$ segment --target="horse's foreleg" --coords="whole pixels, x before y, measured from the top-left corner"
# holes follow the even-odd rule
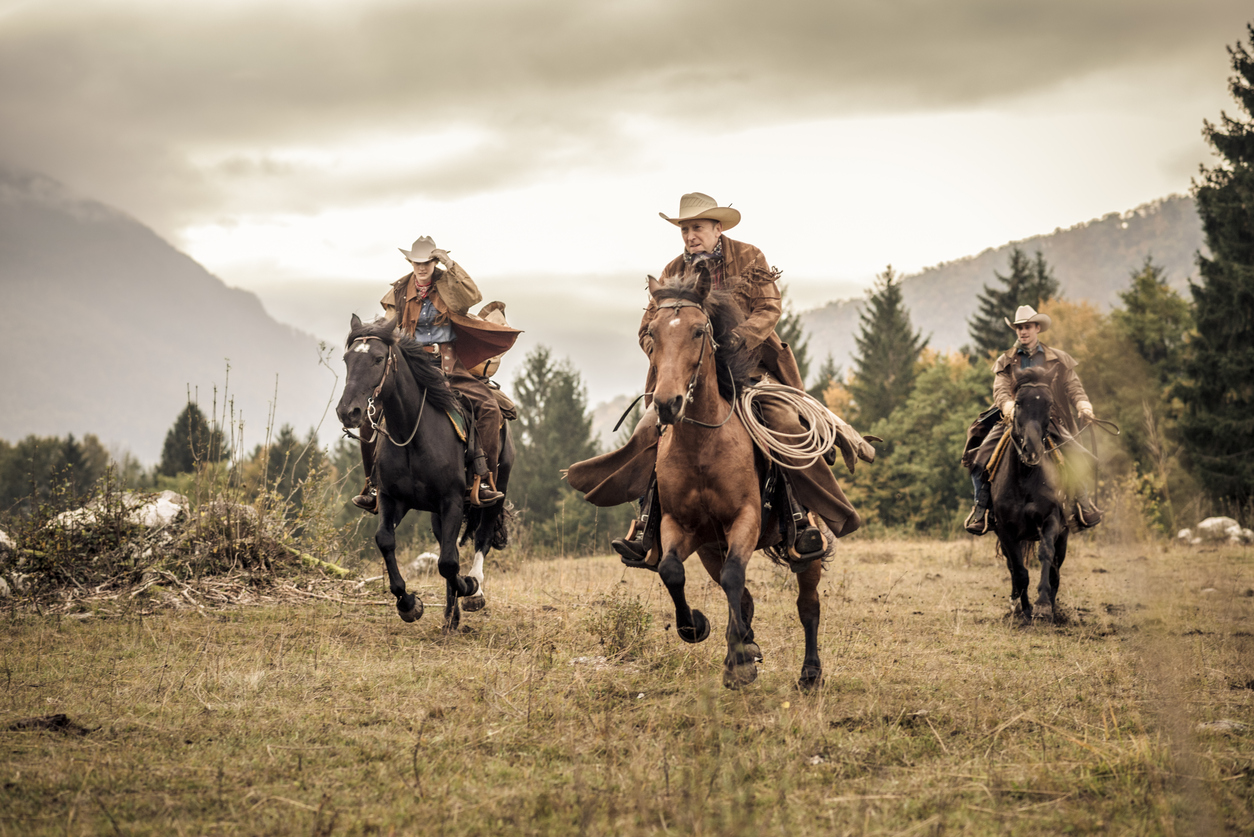
[[[1019,613],[1025,618],[1031,618],[1032,608],[1028,595],[1028,589],[1030,582],[1029,573],[1023,561],[1023,544],[1012,535],[1003,535],[999,533],[999,542],[1007,563],[1012,582],[1012,589],[1011,596],[1012,608],[1017,604]]]
[[[1040,563],[1040,576],[1038,584],[1038,598],[1035,604],[1055,609],[1059,576],[1058,567],[1060,562],[1058,554],[1058,543],[1061,535],[1065,534],[1065,525],[1060,514],[1056,513],[1049,516],[1042,528],[1038,556]],[[1065,539],[1062,548],[1062,557],[1065,557]]]
[[[379,505],[379,522],[375,537],[376,545],[383,557],[390,590],[397,600],[396,606],[399,614],[404,622],[416,622],[423,614],[423,604],[415,595],[407,592],[405,581],[400,572],[395,558],[395,530],[406,510],[385,494],[380,494],[378,499]]]
[[[822,684],[822,668],[818,647],[818,634],[821,606],[817,590],[822,574],[822,561],[813,561],[807,569],[797,575],[799,590],[797,600],[798,615],[803,627],[805,647],[805,654],[798,687],[807,691],[815,689]]]
[[[756,661],[760,656],[760,649],[752,640],[752,630],[743,608],[746,593],[745,582],[746,567],[752,554],[760,524],[756,504],[745,503],[743,507],[751,510],[738,516],[728,531],[728,552],[721,571],[719,581],[727,597],[729,614],[727,630],[727,655],[724,662],[723,683],[731,689],[752,683],[757,677]]]
[[[675,607],[677,633],[682,640],[688,643],[698,643],[708,638],[710,631],[709,622],[699,610],[690,608],[685,595],[686,576],[683,562],[692,551],[691,536],[679,529],[671,518],[664,516],[661,525],[661,537],[663,556],[658,565],[658,574],[671,596]]]

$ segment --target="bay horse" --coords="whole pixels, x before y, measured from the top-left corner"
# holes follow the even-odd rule
[[[649,290],[658,310],[646,328],[653,342],[651,362],[657,372],[652,401],[664,431],[658,443],[656,481],[661,512],[659,534],[661,557],[656,570],[674,602],[678,635],[685,643],[703,642],[711,632],[708,619],[686,601],[684,563],[695,551],[710,577],[722,587],[728,601],[727,648],[723,670],[723,685],[734,689],[755,681],[761,653],[753,634],[754,599],[745,585],[746,567],[756,547],[778,543],[779,534],[774,512],[763,521],[760,482],[763,464],[735,406],[737,389],[744,386],[756,368],[756,356],[729,335],[744,316],[729,292],[712,291],[708,272],[701,270],[697,275],[671,280],[666,286],[650,276]],[[817,639],[820,609],[817,591],[823,563],[816,560],[797,576],[799,587],[797,606],[805,637],[805,654],[798,686],[815,689],[822,681]]]
[[[376,434],[374,483],[378,492],[379,523],[374,540],[384,560],[389,583],[401,620],[416,622],[424,612],[421,600],[408,591],[395,559],[395,529],[409,510],[430,512],[433,533],[440,544],[438,570],[447,583],[443,629],[453,631],[459,627],[461,609],[476,611],[485,606],[483,564],[501,524],[505,500],[483,507],[466,506],[466,444],[458,434],[450,417],[462,411],[438,364],[439,355],[428,353],[417,341],[395,332],[395,320],[363,324],[355,314],[351,319],[344,357],[347,372],[344,391],[336,412],[345,430],[360,428],[363,435]],[[497,488],[505,493],[515,456],[508,422],[502,422]],[[469,575],[460,575],[459,537],[464,522],[474,537],[474,560]]]
[[[1040,565],[1037,606],[1049,606],[1055,621],[1060,617],[1057,602],[1061,567],[1065,559],[1069,532],[1066,523],[1066,508],[1056,450],[1048,435],[1053,396],[1045,369],[1031,368],[1020,372],[1016,378],[1014,419],[1008,433],[1015,452],[1006,451],[990,483],[993,524],[1012,579],[1011,597],[1015,611],[1030,619],[1034,610],[1028,595],[1030,576],[1024,560],[1027,544],[1039,542],[1037,553]]]

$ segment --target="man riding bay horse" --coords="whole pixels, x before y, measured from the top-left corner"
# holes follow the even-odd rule
[[[661,282],[701,269],[708,270],[713,289],[730,291],[745,317],[729,338],[758,353],[759,365],[753,381],[781,384],[804,392],[804,384],[791,349],[775,332],[782,310],[777,271],[771,268],[761,250],[750,244],[736,241],[723,234],[740,223],[740,212],[698,192],[682,195],[677,216],[658,215],[680,229],[684,252],[664,267]],[[572,465],[567,474],[568,482],[595,505],[609,506],[640,499],[642,517],[649,514],[659,435],[657,413],[651,402],[627,443],[621,449]],[[829,460],[819,459],[804,469],[784,472],[797,502],[813,515],[799,530],[794,547],[797,554],[810,559],[829,555],[837,538],[853,532],[862,523],[828,467],[835,454],[829,451]],[[637,519],[626,537],[612,543],[626,565],[656,569],[657,551],[646,549],[645,526]],[[804,434],[797,410],[773,399],[762,399],[763,421],[776,434]],[[858,457],[871,462],[876,451],[846,425],[837,443],[850,468]],[[658,311],[652,299],[644,314],[638,335],[644,353],[652,354],[652,341],[646,330]],[[651,366],[645,389],[646,394],[654,390],[656,370]]]
[[[990,465],[1014,415],[1016,378],[1023,369],[1041,368],[1051,391],[1054,408],[1050,425],[1050,439],[1066,462],[1071,478],[1065,488],[1074,501],[1072,517],[1080,529],[1090,528],[1100,522],[1102,516],[1088,496],[1083,475],[1088,469],[1085,459],[1090,455],[1073,440],[1079,429],[1077,417],[1094,420],[1093,408],[1076,371],[1077,363],[1067,352],[1040,343],[1039,335],[1050,327],[1052,318],[1026,305],[1017,308],[1014,321],[1004,320],[1017,334],[1016,344],[994,363],[994,404],[971,424],[961,463],[970,470],[975,496],[974,506],[965,523],[966,531],[981,536],[990,530]]]

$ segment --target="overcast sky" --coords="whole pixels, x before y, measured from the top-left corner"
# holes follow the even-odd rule
[[[678,234],[656,214],[676,212],[681,192],[702,190],[744,212],[735,236],[759,245],[784,272],[795,302],[803,306],[853,294],[887,263],[906,272],[1181,191],[1210,155],[1200,136],[1201,122],[1231,108],[1225,46],[1246,38],[1249,0],[877,0],[788,2],[753,0],[423,0],[419,2],[276,0],[29,0],[0,0],[0,160],[38,170],[137,217],[232,284],[253,288],[295,278],[389,281],[405,269],[395,248],[430,233],[477,277],[489,297],[518,298],[536,280],[638,309],[642,287],[598,279],[655,272],[681,249]]]

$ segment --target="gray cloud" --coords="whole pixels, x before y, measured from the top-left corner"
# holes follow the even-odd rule
[[[619,127],[624,114],[726,128],[848,114],[967,106],[1039,91],[1087,75],[1153,64],[1177,66],[1181,75],[1208,74],[1224,62],[1223,46],[1243,36],[1249,5],[1233,0],[949,0],[763,3],[758,0],[691,2],[470,0],[456,3],[373,3],[343,9],[281,4],[138,6],[61,3],[18,6],[0,21],[0,157],[38,168],[120,203],[166,230],[193,214],[232,208],[243,195],[251,208],[309,209],[309,194],[340,203],[416,194],[445,197],[531,181],[553,170],[631,160],[632,148]],[[437,124],[482,126],[490,135],[484,146],[433,164],[419,163],[383,178],[359,177],[267,157],[267,148],[345,143],[387,131],[417,135]],[[218,154],[222,161],[206,168],[195,155]]]

